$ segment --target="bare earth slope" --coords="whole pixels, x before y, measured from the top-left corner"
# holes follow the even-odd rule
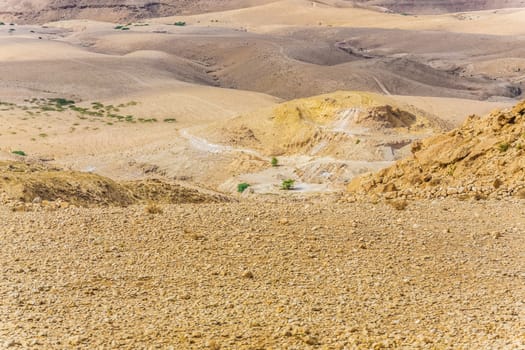
[[[31,203],[38,205],[43,202],[59,202],[57,203],[49,203],[52,207],[56,204],[62,206],[71,204],[82,206],[107,205],[122,206],[146,202],[165,203],[206,203],[228,201],[227,197],[214,193],[204,191],[175,183],[152,179],[148,180],[136,181],[117,182],[99,175],[65,170],[40,164],[16,162],[0,162],[0,199],[21,205],[13,208],[17,210],[31,210]]]

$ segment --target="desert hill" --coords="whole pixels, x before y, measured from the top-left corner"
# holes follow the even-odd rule
[[[485,10],[507,8],[514,8],[525,7],[525,1],[521,0],[436,0],[354,0],[355,3],[363,5],[383,7],[392,11],[404,13],[419,14],[429,14]]]
[[[517,1],[263,0],[0,0],[0,349],[360,349],[525,349],[524,324],[525,178],[523,157],[525,102],[516,105],[525,88],[525,8],[486,9],[521,5]],[[484,118],[466,116],[491,114]]]
[[[270,0],[179,0],[156,1],[136,0],[31,0],[24,1],[10,0],[0,2],[0,16],[13,19],[21,23],[42,23],[59,20],[80,19],[89,19],[107,21],[122,22],[134,21],[148,18],[169,16],[179,14],[190,14],[238,8],[269,2]]]
[[[120,206],[152,202],[159,204],[204,203],[227,201],[227,197],[222,195],[178,184],[152,179],[140,181],[125,181],[117,182],[105,177],[95,174],[71,171],[36,163],[3,161],[0,164],[0,196],[2,202],[9,201],[15,203],[27,203],[15,208],[31,208],[26,205],[46,203],[51,207],[58,205],[64,207],[70,204],[81,206],[99,206],[103,205]]]
[[[525,102],[521,102],[510,110],[493,112],[484,118],[470,116],[462,126],[447,133],[438,135],[412,144],[412,157],[400,161],[394,165],[375,174],[355,179],[349,186],[350,191],[369,194],[379,194],[388,198],[405,197],[418,197],[429,198],[450,196],[472,196],[477,198],[511,196],[525,196],[525,158],[524,154],[525,134]]]

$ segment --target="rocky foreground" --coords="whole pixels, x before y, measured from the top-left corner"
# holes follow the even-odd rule
[[[380,203],[338,203],[333,197],[320,200],[165,205],[155,208],[136,206],[125,208],[56,208],[34,205],[32,211],[18,212],[7,206],[0,206],[0,348],[25,349],[97,348],[226,349],[378,349],[382,348],[431,349],[523,349],[525,345],[525,208],[519,199],[481,201],[452,199],[410,202],[404,210]]]

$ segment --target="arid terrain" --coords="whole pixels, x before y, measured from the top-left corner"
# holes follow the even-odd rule
[[[0,349],[413,349],[525,349],[525,101],[525,2],[520,0],[460,1],[293,0],[149,1],[85,0],[8,0],[0,3]]]

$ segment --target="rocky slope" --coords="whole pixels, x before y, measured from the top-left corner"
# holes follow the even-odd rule
[[[431,198],[451,195],[472,196],[477,198],[511,196],[525,197],[525,106],[525,102],[521,102],[510,110],[494,112],[484,118],[470,116],[462,126],[448,133],[435,136],[412,144],[412,157],[400,161],[393,166],[378,173],[356,179],[349,186],[350,191],[365,194],[378,194],[387,198],[406,197],[420,197]]]
[[[522,203],[510,201],[449,201],[415,201],[404,211],[397,211],[389,205],[364,203],[340,204],[330,201],[254,202],[164,206],[162,214],[150,215],[141,207],[117,208],[70,208],[53,211],[15,212],[0,206],[0,349],[139,349],[144,348],[179,349],[524,349],[524,314],[523,259],[525,218]]]

